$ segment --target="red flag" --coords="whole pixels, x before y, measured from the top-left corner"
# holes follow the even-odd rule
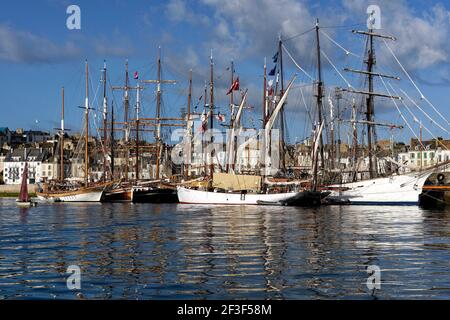
[[[216,116],[216,119],[221,122],[225,122],[225,115],[224,115],[220,113],[219,112]]]
[[[200,119],[201,119],[201,126],[199,127],[199,131],[202,133],[206,132],[207,128],[208,120],[208,115],[204,112],[203,112]]]
[[[239,80],[239,76],[234,82],[230,88],[227,93],[227,95],[231,94],[232,91],[236,91],[240,89]]]
[[[134,79],[137,79],[135,80],[139,79],[139,75],[137,71],[134,73]]]

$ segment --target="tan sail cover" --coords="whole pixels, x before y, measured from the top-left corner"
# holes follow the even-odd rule
[[[241,175],[222,173],[213,173],[213,188],[219,188],[227,190],[238,191],[246,190],[259,191],[261,186],[261,176],[249,175]]]

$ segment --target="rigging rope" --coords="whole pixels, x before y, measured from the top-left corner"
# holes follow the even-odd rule
[[[408,111],[414,119],[415,122],[419,122],[421,127],[422,127],[437,141],[439,141],[435,135],[434,137],[434,135],[426,126],[422,124],[422,122],[418,120],[410,109],[406,104],[403,99],[401,100],[403,104]],[[391,83],[388,83],[391,88],[396,95],[397,95],[397,93],[393,87]],[[448,149],[445,145],[441,143],[444,148],[448,150]]]
[[[423,149],[424,147],[421,141],[414,130],[412,128],[409,123],[406,119],[401,111],[392,95],[387,86],[382,76],[380,74],[379,77],[381,80],[386,90],[391,97],[391,99],[399,113],[402,118],[405,122],[405,123],[416,138],[419,142],[421,145]]]
[[[339,75],[345,82],[349,88],[353,88],[353,87],[341,73],[329,58],[323,50],[321,50],[321,52],[330,64],[335,70]]]
[[[324,35],[333,43],[345,52],[346,55],[352,55],[356,57],[361,58],[360,56],[346,49],[341,45],[329,36],[327,33],[320,29],[320,32]]]
[[[283,43],[282,46],[282,47],[285,51],[292,61],[296,66],[299,69],[310,79],[313,81],[315,81],[315,79],[306,72],[294,59],[287,49],[284,45]]]
[[[388,49],[395,59],[403,71],[407,76],[411,82],[414,86],[421,96],[421,99],[425,100],[434,110],[445,122],[450,125],[450,123],[436,108],[424,95],[413,80],[402,64],[401,64],[399,60],[391,48],[390,48],[385,39],[383,39],[383,41]]]
[[[400,90],[415,106],[424,113],[427,118],[433,123],[437,126],[444,131],[449,134],[450,132],[444,128],[438,123],[436,122],[415,102],[404,90],[400,89]]]

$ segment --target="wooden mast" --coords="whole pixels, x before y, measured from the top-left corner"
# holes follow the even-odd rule
[[[111,126],[110,137],[111,157],[111,181],[113,181],[115,177],[114,173],[115,165],[115,159],[114,155],[115,145],[114,126],[114,101],[112,101],[111,106]]]
[[[342,94],[340,88],[336,88],[335,95],[336,93],[337,109],[337,142],[336,153],[337,163],[337,167],[340,168],[341,164],[341,135],[340,128],[341,120],[340,105],[340,101],[342,98]]]
[[[89,156],[88,149],[89,127],[89,86],[88,75],[89,69],[88,62],[86,59],[85,68],[85,101],[85,184],[87,188],[89,181],[89,171],[88,173],[89,167]]]
[[[103,168],[104,171],[103,176],[103,182],[106,182],[107,178],[107,139],[108,141],[107,132],[108,113],[107,102],[107,97],[106,93],[107,89],[107,77],[106,79],[107,74],[106,61],[104,61],[103,74],[103,147],[104,151]]]
[[[191,131],[190,126],[191,110],[192,90],[192,76],[193,72],[190,68],[189,75],[189,89],[187,105],[187,112],[186,127],[188,138],[189,147],[188,150],[189,150],[188,154],[185,154],[185,174],[184,172],[185,178],[189,178],[191,156],[190,152],[191,148]]]
[[[376,96],[394,99],[402,99],[399,97],[374,92],[374,76],[388,78],[396,80],[400,80],[400,78],[389,75],[386,75],[374,72],[374,66],[376,65],[376,61],[374,49],[374,37],[385,38],[383,39],[397,40],[393,37],[374,33],[372,27],[367,31],[359,31],[353,30],[352,33],[368,36],[368,45],[367,60],[363,62],[367,63],[367,71],[360,70],[344,69],[345,71],[357,73],[366,75],[368,78],[368,91],[361,91],[350,89],[341,89],[344,91],[367,95],[366,104],[366,116],[368,148],[369,166],[369,175],[371,179],[376,177],[378,173],[376,157],[374,145],[375,135],[374,108],[374,97]]]
[[[128,60],[126,60],[125,80],[124,103],[124,111],[125,133],[124,131],[125,139],[125,163],[126,161],[125,168],[125,181],[128,181],[129,175],[129,148],[128,150],[129,132],[128,117],[129,109],[129,69]]]
[[[63,86],[61,91],[62,97],[62,105],[61,122],[61,126],[60,145],[60,181],[63,182],[64,180],[64,131],[64,127],[65,99],[65,93],[64,88]]]
[[[375,153],[373,149],[374,127],[371,123],[373,122],[374,108],[374,97],[371,93],[373,92],[373,68],[376,62],[374,56],[373,35],[373,31],[371,28],[369,31],[369,47],[367,63],[368,80],[369,94],[367,100],[367,110],[366,114],[367,124],[367,130],[369,166],[369,175],[372,180],[377,174],[376,164],[376,160],[374,160]]]
[[[320,47],[319,24],[319,19],[317,19],[315,28],[316,32],[316,41],[318,77],[317,86],[317,97],[318,120],[319,122],[318,127],[320,127],[322,123],[323,119],[322,111],[323,109],[323,87],[321,65],[321,51]],[[315,162],[313,176],[313,190],[316,191],[318,184],[318,157],[316,156],[314,160]],[[319,144],[321,164],[322,169],[324,165],[324,157],[323,142],[322,133],[319,137]]]
[[[356,103],[354,99],[353,100],[352,109],[353,133],[352,154],[352,160],[354,171],[352,179],[352,182],[355,182],[357,179],[357,169],[358,171],[357,164],[357,151],[358,147],[357,128],[357,116]]]
[[[214,140],[213,132],[214,124],[213,126],[214,120],[214,65],[212,51],[211,49],[210,62],[210,109],[210,127],[211,141],[210,139],[211,144],[210,165],[210,176],[211,180],[213,178],[214,168],[214,150],[213,146]]]
[[[158,48],[157,67],[157,80],[144,80],[143,83],[156,83],[157,88],[156,97],[156,145],[156,179],[159,179],[160,175],[160,164],[161,142],[161,104],[162,90],[161,85],[164,83],[170,83],[174,84],[177,82],[174,80],[162,80],[161,71],[161,47]]]
[[[161,124],[160,116],[161,118],[161,48],[160,46],[158,52],[157,69],[157,101],[156,112],[157,110],[156,119],[156,124],[157,126],[156,131],[157,135],[156,148],[156,179],[159,179],[160,175],[160,152],[161,128],[160,124]]]
[[[231,64],[231,82],[230,105],[230,129],[234,127],[234,63],[232,59]],[[226,159],[226,172],[229,173],[230,173],[230,159]],[[230,137],[228,138],[232,139],[235,137]],[[227,155],[229,154],[227,151]]]
[[[332,171],[335,167],[336,156],[335,145],[335,127],[335,120],[333,106],[331,98],[331,95],[329,95],[329,99],[330,117],[330,143],[331,145],[329,149],[330,169],[331,167]]]
[[[266,57],[264,60],[264,65],[263,84],[263,95],[262,114],[262,128],[265,128],[267,115],[266,110],[267,91],[267,68]]]
[[[139,179],[139,137],[140,117],[140,89],[141,91],[140,85],[138,80],[137,88],[136,99],[136,142],[135,146],[136,152],[135,175],[135,178],[137,182]]]
[[[284,105],[283,105],[280,111],[280,125],[281,131],[280,129],[281,141],[281,151],[280,149],[281,163],[282,169],[284,170],[286,169],[285,156],[285,143],[284,139],[285,137],[285,124],[284,109]],[[280,87],[281,85],[280,93],[280,97],[282,97],[284,93],[284,75],[283,62],[282,45],[282,41],[281,36],[280,34],[279,41],[278,52],[278,56],[280,63]]]
[[[125,67],[125,87],[120,86],[116,86],[111,89],[116,90],[123,90],[124,94],[124,118],[123,127],[124,135],[123,137],[125,145],[125,181],[128,181],[129,175],[129,131],[130,133],[129,126],[129,121],[128,117],[129,113],[129,90],[135,88],[130,87],[129,82],[129,67],[128,60],[126,60]]]
[[[204,177],[208,176],[207,175],[207,157],[205,147],[206,147],[206,143],[204,135],[205,135],[205,129],[203,126],[203,119],[202,120],[202,154],[204,165]],[[207,115],[205,115],[204,114],[204,113],[208,104],[207,85],[206,81],[205,79],[204,92],[204,110],[202,116],[203,117],[203,115],[205,116],[205,119],[204,119],[206,122]]]

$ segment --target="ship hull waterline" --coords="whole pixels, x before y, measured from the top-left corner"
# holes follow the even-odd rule
[[[259,205],[259,202],[270,202],[277,203],[291,199],[299,195],[299,192],[264,194],[238,193],[212,192],[199,190],[189,189],[182,187],[177,187],[179,203],[184,204],[197,204],[220,205]]]
[[[178,203],[177,191],[172,189],[158,188],[135,188],[132,192],[132,202],[135,203]]]
[[[78,191],[63,193],[48,194],[44,193],[37,193],[38,199],[42,201],[53,202],[101,202],[103,195],[103,190],[101,191]]]
[[[422,188],[426,180],[430,174],[416,174],[396,175],[384,178],[379,178],[338,185],[329,186],[331,192],[326,200],[331,204],[366,205],[419,205],[419,197],[422,192]]]

